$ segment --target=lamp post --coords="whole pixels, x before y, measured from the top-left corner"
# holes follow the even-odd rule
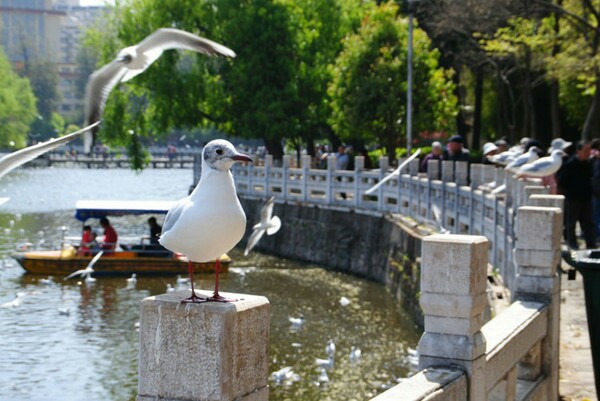
[[[408,2],[409,21],[408,34],[407,68],[407,110],[406,123],[407,151],[409,155],[412,145],[412,84],[413,79],[412,75],[413,41],[413,4],[418,2],[420,0],[407,0]]]

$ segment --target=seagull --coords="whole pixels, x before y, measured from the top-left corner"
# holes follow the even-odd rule
[[[160,28],[135,45],[125,48],[120,51],[114,60],[92,73],[86,86],[84,120],[86,124],[91,121],[100,120],[106,101],[112,90],[119,82],[126,82],[144,71],[161,56],[164,50],[176,49],[189,50],[212,56],[224,56],[233,58],[237,55],[230,49],[217,43],[185,31],[172,28]],[[98,128],[96,128],[84,136],[84,153],[89,153],[93,144]]]
[[[169,283],[168,282],[166,291],[167,293],[171,292],[174,292],[175,290],[175,288]]]
[[[334,359],[333,355],[328,355],[330,356],[326,359],[316,358],[315,360],[315,364],[321,368],[332,369],[334,365]]]
[[[518,149],[516,150],[508,150],[495,155],[490,158],[490,159],[494,164],[501,165],[505,165],[511,162],[516,158],[523,153],[522,150]]]
[[[551,156],[544,157],[522,166],[517,170],[516,175],[520,177],[525,176],[542,178],[556,173],[560,168],[562,164],[562,157],[566,154],[561,149],[552,150]]]
[[[432,215],[433,215],[436,228],[438,229],[438,233],[443,234],[450,234],[451,232],[443,226],[442,215],[441,211],[438,205],[434,204],[431,204]]]
[[[317,380],[319,384],[320,383],[325,383],[329,382],[329,379],[325,369],[323,368],[321,368],[320,374]]]
[[[304,324],[305,320],[305,318],[303,314],[300,314],[299,317],[289,317],[288,319],[290,323],[294,326],[301,326]]]
[[[127,282],[127,286],[128,288],[132,288],[136,286],[137,280],[137,276],[134,272],[129,279],[128,277],[126,281]]]
[[[93,281],[91,276],[94,272],[94,271],[93,267],[103,254],[103,251],[100,251],[90,262],[86,267],[86,268],[78,270],[65,277],[64,280],[70,279],[71,278],[77,276],[85,277],[86,281],[86,282],[91,281]]]
[[[249,156],[238,152],[232,144],[225,140],[213,140],[206,145],[202,153],[202,174],[198,184],[190,195],[176,203],[169,211],[165,219],[161,236],[159,240],[160,244],[171,251],[183,254],[188,258],[188,266],[192,295],[182,302],[202,302],[211,301],[226,302],[231,301],[219,295],[218,288],[221,256],[232,249],[242,239],[246,225],[246,217],[236,193],[235,184],[230,169],[236,161],[253,162]],[[206,262],[216,259],[215,271],[216,275],[213,297],[203,298],[196,296],[193,285],[193,262]]]
[[[272,379],[278,384],[286,380],[291,378],[295,374],[294,373],[291,366],[286,366],[272,373]]]
[[[336,351],[336,347],[334,341],[333,343],[333,339],[330,338],[326,347],[326,353],[331,356],[333,356],[334,355]]]
[[[399,175],[404,167],[419,155],[421,151],[421,147],[417,151],[406,160],[398,166],[398,168],[384,178],[372,187],[365,191],[365,194],[369,195],[376,191],[377,189],[387,181]]]
[[[244,252],[244,256],[247,256],[248,254],[254,247],[266,232],[268,235],[272,235],[279,231],[282,222],[278,216],[272,216],[275,198],[273,195],[261,209],[260,216],[260,222],[254,225],[252,234],[251,234]]]
[[[343,296],[342,296],[339,301],[340,305],[343,306],[347,306],[352,302],[349,299]]]
[[[37,144],[8,154],[0,158],[0,177],[1,177],[18,167],[26,163],[47,152],[52,150],[77,138],[84,133],[97,126],[100,122],[98,121],[90,125],[89,124],[84,128],[64,136],[58,138],[54,138]]]
[[[354,346],[351,346],[351,349],[349,357],[351,363],[356,362],[357,362],[361,359],[361,355],[362,353],[360,349]]]
[[[512,161],[506,165],[505,170],[514,170],[525,164],[533,161],[539,158],[538,151],[542,151],[538,147],[532,146],[527,153],[524,153],[517,157]]]

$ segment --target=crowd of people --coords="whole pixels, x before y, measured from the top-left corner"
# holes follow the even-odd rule
[[[504,163],[498,163],[503,154],[522,155],[529,162],[558,150],[562,151],[562,164],[556,172],[542,178],[543,184],[549,187],[552,194],[561,194],[565,197],[564,220],[564,237],[568,246],[573,249],[579,249],[579,242],[576,228],[578,223],[581,230],[585,247],[589,249],[595,248],[600,236],[600,139],[573,143],[560,138],[555,138],[547,149],[537,140],[523,137],[517,144],[511,146],[507,138],[485,143],[481,150],[481,158],[474,160],[470,151],[466,148],[464,138],[459,135],[453,135],[443,144],[439,141],[434,141],[431,145],[431,151],[422,158],[419,167],[421,172],[426,172],[429,160],[441,160],[475,162],[495,165],[501,168],[507,168],[510,160],[514,161],[515,157],[506,159]],[[332,155],[336,156],[335,166],[337,170],[354,170],[353,162],[355,153],[351,146],[340,145],[337,152],[330,152],[325,144],[316,148],[317,168],[326,168],[328,158]],[[357,154],[365,156],[365,168],[372,168],[372,162],[365,149]]]

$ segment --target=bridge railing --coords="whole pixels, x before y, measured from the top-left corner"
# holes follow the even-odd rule
[[[310,155],[302,156],[300,167],[293,167],[293,158],[288,155],[284,156],[281,166],[275,168],[271,154],[262,161],[246,165],[237,165],[233,171],[238,192],[241,196],[264,198],[274,195],[281,201],[325,205],[330,207],[351,209],[358,213],[382,214],[387,213],[397,213],[411,217],[419,224],[423,223],[438,224],[455,234],[483,235],[490,240],[489,262],[504,278],[506,285],[513,290],[515,271],[512,261],[514,212],[519,206],[527,204],[527,199],[532,194],[549,192],[540,183],[539,179],[519,179],[491,165],[473,164],[469,165],[465,162],[429,161],[427,173],[419,173],[419,161],[415,160],[409,164],[402,174],[386,181],[372,196],[364,193],[391,172],[387,156],[379,160],[380,169],[364,170],[364,158],[360,156],[355,157],[355,170],[335,170],[335,157],[329,157],[326,169],[312,169]],[[500,196],[478,188],[488,183],[505,184],[506,189]]]
[[[530,207],[520,207],[517,213],[515,258],[518,264],[515,296],[516,300],[511,306],[484,325],[483,316],[486,303],[487,255],[490,242],[483,236],[435,235],[423,239],[420,303],[425,317],[425,330],[418,345],[420,372],[393,388],[375,397],[372,401],[426,401],[469,400],[473,401],[536,400],[558,400],[560,284],[557,269],[560,258],[560,241],[562,229],[562,212],[560,208]]]

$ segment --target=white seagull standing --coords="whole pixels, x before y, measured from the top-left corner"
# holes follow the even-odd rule
[[[79,130],[64,136],[46,141],[8,154],[0,158],[0,177],[4,176],[5,174],[47,152],[52,150],[77,138],[84,133],[97,126],[100,122],[98,121]]]
[[[85,97],[85,121],[84,125],[88,125],[90,121],[100,121],[107,98],[114,87],[120,82],[126,82],[144,71],[155,61],[159,58],[164,50],[175,49],[190,50],[212,56],[236,57],[235,53],[231,49],[212,41],[198,36],[188,32],[172,28],[162,28],[157,30],[136,45],[122,49],[114,60],[99,69],[92,74],[87,82]],[[86,153],[90,152],[98,129],[97,127],[84,137],[84,149]]]
[[[191,297],[182,302],[230,301],[219,295],[218,286],[221,256],[232,249],[242,239],[246,225],[246,217],[237,196],[234,181],[230,169],[236,161],[253,162],[250,157],[237,151],[230,142],[223,140],[213,140],[204,147],[202,155],[202,173],[199,183],[189,196],[181,200],[169,210],[164,222],[163,229],[159,242],[169,250],[185,255],[189,261],[188,267],[192,293]],[[196,296],[193,285],[193,262],[206,262],[216,259],[216,277],[214,295],[208,299]]]
[[[515,170],[524,164],[529,163],[539,158],[538,151],[542,151],[538,147],[532,146],[527,152],[520,155],[508,164],[506,165],[505,170]]]
[[[551,156],[544,157],[522,166],[517,170],[516,175],[520,177],[525,175],[528,176],[541,178],[549,176],[557,172],[560,168],[562,164],[562,157],[566,154],[561,149],[552,150]]]
[[[268,235],[272,235],[279,231],[281,225],[281,221],[278,216],[272,216],[275,198],[273,195],[261,209],[260,216],[260,222],[254,225],[252,234],[251,234],[244,252],[244,256],[246,257],[266,232]]]

